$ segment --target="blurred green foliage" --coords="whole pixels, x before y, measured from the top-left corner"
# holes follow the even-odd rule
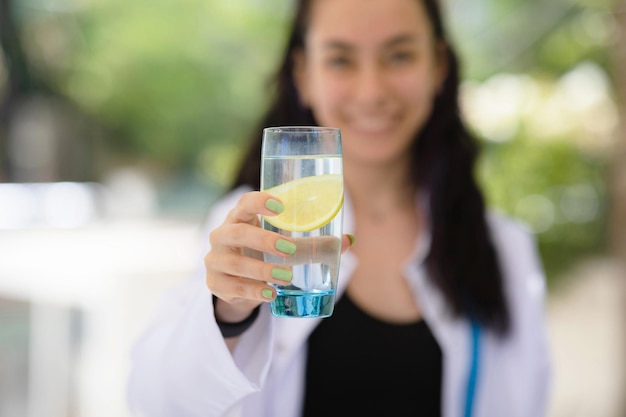
[[[267,101],[263,84],[275,61],[281,46],[280,38],[285,26],[285,5],[280,1],[247,2],[227,2],[216,0],[133,0],[109,0],[86,2],[70,14],[43,13],[37,8],[18,7],[26,16],[31,9],[30,25],[39,41],[44,42],[49,27],[34,23],[36,19],[58,20],[69,59],[63,74],[48,73],[57,88],[77,102],[109,131],[104,149],[115,160],[140,159],[168,175],[199,170],[210,181],[211,169],[203,166],[204,162],[216,159],[206,156],[207,149],[217,154],[232,152],[223,145],[235,146],[247,136],[251,125]]]
[[[518,120],[509,137],[496,141],[482,136],[483,150],[478,171],[479,178],[484,187],[488,206],[520,219],[536,234],[550,286],[580,258],[606,251],[608,202],[610,197],[606,188],[610,155],[581,146],[577,136],[585,136],[587,132],[576,132],[570,137],[557,134],[536,138],[523,120]],[[548,84],[557,85],[561,77],[581,62],[592,62],[611,75],[610,48],[616,33],[611,0],[530,0],[522,2],[511,0],[491,0],[479,2],[448,1],[447,13],[453,35],[459,46],[465,78],[479,84],[502,73],[522,74]],[[571,115],[558,122],[573,126],[578,125]],[[539,112],[546,109],[536,103],[530,111]],[[596,138],[590,133],[585,141],[593,143]],[[551,119],[545,118],[546,130]]]
[[[265,83],[282,49],[291,2],[280,0],[75,0],[71,1],[13,0],[31,62],[48,83],[75,102],[107,132],[98,147],[100,162],[93,180],[117,165],[138,164],[151,170],[162,184],[163,207],[174,209],[207,203],[193,196],[203,193],[214,195],[229,181],[243,144],[269,99]],[[587,153],[567,137],[538,142],[521,127],[508,140],[496,142],[484,137],[485,149],[478,172],[491,206],[522,219],[536,231],[549,276],[557,276],[580,256],[604,249],[606,203],[606,157]],[[560,76],[582,61],[593,61],[610,73],[609,49],[614,35],[610,0],[491,0],[479,2],[447,0],[445,11],[454,38],[459,46],[464,78],[480,83],[501,72],[523,74],[557,83]]]
[[[489,205],[521,220],[537,234],[539,248],[543,258],[547,276],[550,284],[571,267],[573,261],[583,256],[600,253],[605,249],[606,236],[607,192],[604,185],[607,172],[605,161],[586,155],[566,141],[554,141],[546,143],[538,143],[527,138],[522,138],[505,143],[485,143],[478,175],[486,191],[486,198]]]
[[[503,71],[546,73],[556,76],[563,73],[582,60],[594,60],[608,69],[607,45],[611,43],[615,28],[614,18],[611,9],[613,0],[527,0],[522,2],[515,0],[489,0],[478,2],[469,2],[461,0],[448,0],[446,9],[450,30],[461,51],[467,77],[482,79]]]

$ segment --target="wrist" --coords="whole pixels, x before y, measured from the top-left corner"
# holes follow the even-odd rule
[[[242,320],[235,322],[228,322],[220,320],[217,315],[217,304],[218,298],[214,295],[212,295],[212,299],[214,310],[214,314],[216,322],[219,328],[221,333],[224,338],[230,338],[239,336],[245,332],[254,322],[258,316],[260,310],[260,306],[258,306],[252,310],[252,311],[247,317]]]

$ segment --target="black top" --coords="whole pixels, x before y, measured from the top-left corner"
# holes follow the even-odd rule
[[[364,416],[410,416],[431,417],[440,417],[442,361],[441,350],[425,321],[421,320],[413,323],[400,325],[383,322],[370,316],[355,305],[346,293],[337,303],[332,316],[323,320],[309,337],[309,349],[307,365],[304,410],[303,417]]]

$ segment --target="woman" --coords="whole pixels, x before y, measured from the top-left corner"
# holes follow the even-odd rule
[[[444,30],[437,0],[301,0],[297,4],[294,24],[276,80],[277,96],[257,131],[232,190],[215,206],[206,224],[210,239],[202,273],[168,304],[134,350],[129,397],[132,410],[146,416],[248,416],[287,417],[327,415],[518,416],[539,417],[545,414],[548,396],[549,366],[544,317],[544,277],[531,236],[518,222],[487,212],[473,173],[478,147],[460,117],[457,98],[459,79],[457,60]],[[289,257],[294,248],[278,235],[260,229],[257,215],[281,212],[281,202],[269,194],[258,192],[261,127],[283,125],[324,125],[342,129],[346,194],[344,230],[357,238],[350,251],[345,237],[335,313],[328,319],[278,319],[270,315],[267,303],[276,296],[271,283],[285,284],[271,276],[274,266],[258,260],[261,251]]]

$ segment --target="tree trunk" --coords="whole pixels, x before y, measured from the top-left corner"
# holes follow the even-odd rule
[[[622,279],[626,279],[626,0],[614,0],[615,8],[615,15],[617,26],[617,36],[614,45],[614,72],[613,76],[616,84],[616,93],[620,119],[620,125],[615,144],[615,150],[610,181],[611,201],[611,215],[609,219],[609,230],[611,254],[615,257],[621,270],[618,272]],[[626,397],[622,397],[621,406],[621,415],[626,415]],[[626,317],[626,306],[622,306],[622,317]],[[621,379],[626,382],[626,375]],[[626,369],[622,369],[622,372],[626,373]]]
[[[11,182],[16,180],[11,159],[9,155],[11,146],[10,142],[9,127],[14,110],[21,98],[33,90],[33,84],[28,67],[25,55],[20,43],[19,31],[13,17],[12,0],[0,0],[0,48],[7,74],[4,97],[0,97],[0,182]]]
[[[617,21],[618,31],[617,39],[614,45],[614,77],[616,84],[616,91],[620,117],[620,127],[616,139],[614,156],[610,181],[611,202],[609,224],[610,248],[613,255],[626,264],[626,0],[615,0],[615,16]]]

